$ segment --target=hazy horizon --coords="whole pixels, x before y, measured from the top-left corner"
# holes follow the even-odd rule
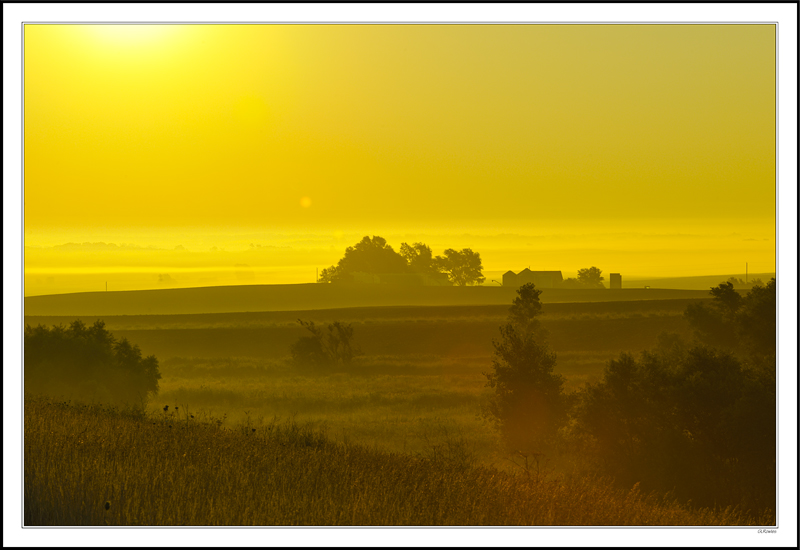
[[[60,232],[34,245],[26,243],[25,296],[105,290],[129,290],[246,284],[314,283],[317,271],[335,264],[348,246],[352,246],[366,234],[383,236],[396,251],[402,242],[425,242],[439,255],[446,248],[471,248],[481,254],[487,285],[507,270],[518,271],[525,268],[562,271],[564,277],[575,277],[579,268],[599,266],[608,281],[608,272],[623,273],[623,280],[745,273],[746,262],[749,273],[771,273],[775,271],[774,234],[755,226],[733,225],[708,228],[684,226],[681,233],[671,233],[669,226],[655,227],[645,234],[620,227],[604,227],[597,221],[598,231],[590,234],[592,223],[565,232],[560,228],[542,228],[529,234],[515,233],[509,223],[502,233],[474,226],[472,232],[444,232],[438,227],[421,233],[402,232],[395,227],[379,232],[349,230],[332,233],[304,231],[300,228],[285,228],[281,231],[246,229],[215,233],[189,230],[149,233],[141,231],[117,231],[98,235],[88,231]]]
[[[111,289],[310,282],[364,236],[381,235],[397,251],[402,243],[424,242],[438,255],[448,248],[470,248],[481,255],[485,274],[525,269],[561,270],[566,278],[589,265],[630,278],[693,276],[732,273],[775,272],[775,29],[769,25],[25,25],[25,171],[24,236],[25,295]]]

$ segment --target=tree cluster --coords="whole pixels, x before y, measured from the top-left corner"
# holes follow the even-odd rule
[[[118,340],[105,328],[105,324],[99,320],[89,327],[78,319],[66,327],[54,325],[51,329],[41,325],[34,327],[26,325],[24,332],[24,371],[25,391],[30,393],[72,397],[116,404],[140,405],[158,392],[160,376],[158,361],[155,356],[142,357],[141,349],[124,338]]]
[[[541,311],[540,292],[531,284],[521,287],[509,311],[508,323],[500,328],[501,338],[494,342],[495,351],[487,383],[495,392],[489,411],[498,424],[510,450],[536,450],[549,438],[573,443],[593,466],[629,486],[640,481],[647,490],[671,491],[704,506],[738,505],[774,510],[776,469],[776,404],[775,351],[776,287],[774,278],[766,286],[755,285],[744,298],[728,282],[711,289],[711,305],[690,305],[684,314],[696,328],[699,340],[688,345],[675,335],[661,335],[657,348],[642,353],[639,359],[625,352],[607,364],[601,381],[587,385],[583,391],[565,395],[562,377],[554,373],[557,357],[547,348],[538,319]]]
[[[443,256],[433,256],[431,248],[420,242],[412,244],[402,243],[398,254],[381,236],[365,236],[360,242],[347,248],[344,255],[336,265],[324,269],[320,272],[319,281],[323,283],[351,281],[354,273],[380,274],[409,273],[431,274],[445,273],[453,284],[460,286],[479,284],[484,282],[480,254],[466,248],[459,251],[452,249],[445,250]]]
[[[776,281],[774,277],[765,285],[754,285],[744,297],[735,290],[733,283],[729,281],[712,288],[710,292],[712,299],[710,305],[700,302],[688,306],[684,315],[694,329],[698,339],[710,345],[746,354],[750,360],[758,363],[775,364],[776,330]]]
[[[589,435],[604,470],[628,485],[638,482],[651,489],[674,490],[677,496],[707,507],[715,502],[775,509],[775,375],[752,369],[731,353],[699,344],[689,347],[664,338],[659,348],[642,354],[639,360],[626,353],[608,363],[602,381],[587,387],[574,414],[578,432]]]

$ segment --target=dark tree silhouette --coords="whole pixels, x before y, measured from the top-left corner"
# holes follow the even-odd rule
[[[653,351],[643,352],[639,360],[626,353],[608,363],[601,382],[588,385],[576,410],[577,429],[591,436],[608,473],[628,485],[640,481],[647,489],[674,490],[683,498],[692,498],[703,505],[732,504],[774,508],[775,468],[775,399],[774,380],[767,372],[750,369],[730,353],[699,345],[689,348],[662,340],[662,344]]]
[[[411,271],[418,273],[436,273],[438,271],[434,263],[433,255],[430,247],[420,242],[410,245],[407,243],[402,243],[400,249],[400,254],[406,261]]]
[[[553,373],[556,362],[556,356],[536,333],[537,319],[541,312],[539,300],[540,291],[536,290],[533,283],[521,286],[509,312],[508,324],[500,327],[501,339],[492,341],[495,349],[492,362],[493,370],[486,374],[487,386],[496,390],[488,412],[497,423],[508,446],[516,450],[533,451],[567,421],[568,404],[563,392],[564,377]]]
[[[591,288],[604,288],[602,281],[605,279],[601,275],[603,271],[593,266],[591,267],[578,270],[577,279],[583,286]]]
[[[776,343],[776,281],[774,277],[764,286],[755,284],[744,298],[735,290],[730,280],[710,289],[710,293],[713,298],[710,305],[702,303],[690,304],[683,314],[694,329],[698,339],[710,345],[749,351],[763,357],[774,356]]]
[[[297,321],[310,332],[310,336],[303,336],[290,346],[290,352],[293,363],[299,367],[309,367],[328,370],[335,367],[349,365],[354,357],[360,353],[353,343],[353,325],[334,322],[328,325],[326,330],[312,322]]]
[[[741,344],[751,353],[775,364],[776,344],[776,322],[777,318],[776,299],[776,279],[772,278],[766,285],[755,284],[743,300],[741,306],[737,311],[736,321]]]
[[[154,356],[142,357],[141,350],[126,339],[116,340],[100,319],[88,328],[79,320],[75,320],[66,328],[57,325],[50,329],[42,325],[34,327],[26,325],[24,333],[25,369],[25,392],[69,396],[81,399],[90,399],[112,403],[139,405],[158,392],[160,375],[157,360]]]
[[[328,268],[324,268],[319,274],[318,281],[320,283],[329,283],[337,281],[341,279],[341,274],[339,271],[338,266],[332,266]]]
[[[441,272],[447,273],[449,278],[452,283],[459,286],[463,286],[479,284],[484,282],[485,278],[482,274],[482,265],[480,254],[475,252],[468,248],[465,248],[460,251],[453,249],[448,249],[444,251],[444,256],[436,256],[434,262],[434,266]]]
[[[723,315],[732,321],[743,302],[742,296],[734,289],[734,285],[730,282],[724,282],[715,287],[711,288],[710,292],[714,299],[714,304]]]
[[[484,283],[480,254],[466,248],[459,251],[452,249],[445,250],[444,256],[433,257],[430,247],[420,242],[412,244],[402,243],[399,255],[382,237],[376,236],[371,237],[365,236],[359,243],[346,249],[344,257],[336,265],[322,270],[317,281],[326,283],[342,281],[352,281],[354,273],[381,274],[418,273],[425,274],[446,273],[451,283],[462,286]]]
[[[527,283],[517,290],[518,296],[513,300],[512,305],[509,309],[508,319],[510,324],[514,325],[519,333],[526,334],[532,332],[540,328],[540,324],[537,317],[541,314],[542,307],[539,296],[541,295],[542,291],[535,288],[534,283]]]
[[[694,329],[695,335],[699,340],[709,345],[731,349],[737,346],[737,339],[736,328],[733,320],[723,314],[721,310],[713,304],[709,306],[701,302],[688,305],[684,313],[684,317]]]
[[[359,243],[346,249],[344,257],[340,259],[337,265],[323,270],[320,275],[320,282],[333,282],[345,280],[354,273],[359,272],[373,274],[402,273],[408,271],[408,266],[405,259],[399,254],[380,236],[365,236]]]

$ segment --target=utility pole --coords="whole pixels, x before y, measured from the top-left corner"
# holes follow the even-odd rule
[[[746,284],[748,281],[748,264],[746,261]]]
[[[318,272],[319,270],[317,266],[316,271],[316,277],[315,282],[318,283]]]

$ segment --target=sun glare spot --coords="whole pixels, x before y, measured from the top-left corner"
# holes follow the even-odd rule
[[[96,36],[110,43],[116,43],[122,45],[141,45],[163,38],[169,34],[173,26],[167,25],[157,25],[143,24],[141,25],[91,25],[90,29]]]
[[[306,196],[307,197],[303,197],[300,199],[300,203],[303,208],[309,208],[311,205],[311,200],[310,198]]]

